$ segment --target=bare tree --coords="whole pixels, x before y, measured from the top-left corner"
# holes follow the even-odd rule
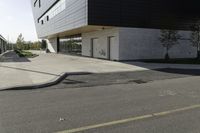
[[[161,34],[159,38],[160,41],[164,48],[166,48],[166,50],[165,59],[168,60],[170,59],[169,52],[170,49],[175,45],[179,43],[180,42],[178,42],[181,37],[178,32],[179,31],[173,30],[172,30],[165,29],[160,31],[161,33]]]
[[[196,47],[197,51],[197,59],[200,59],[200,22],[197,22],[197,23],[191,26],[191,32],[192,30],[191,35],[190,41],[191,41],[193,47]]]

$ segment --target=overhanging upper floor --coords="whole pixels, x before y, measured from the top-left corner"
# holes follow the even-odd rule
[[[83,27],[91,26],[104,27],[108,26],[119,27],[149,28],[161,29],[162,28],[168,28],[185,30],[189,30],[191,25],[197,22],[200,18],[200,9],[198,5],[200,5],[200,1],[194,0],[137,0],[73,0],[32,0],[32,4],[36,27],[39,38],[45,38],[54,35],[63,33],[67,33],[70,31],[77,31],[78,34],[81,30],[76,29],[83,29]]]

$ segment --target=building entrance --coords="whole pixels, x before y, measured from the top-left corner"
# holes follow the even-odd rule
[[[59,43],[58,46],[59,44],[58,48],[59,46],[59,51],[58,51],[59,53],[68,54],[81,55],[82,51],[82,39],[81,35],[73,35],[75,36],[70,36],[62,38],[59,39]]]

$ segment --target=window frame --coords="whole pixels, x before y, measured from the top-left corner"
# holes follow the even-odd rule
[[[37,4],[37,2],[39,2],[39,9],[41,6],[41,0],[35,0],[34,5],[35,8]]]

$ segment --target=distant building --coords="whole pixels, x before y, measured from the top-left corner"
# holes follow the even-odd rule
[[[188,40],[190,32],[188,31],[191,25],[200,19],[200,1],[196,0],[140,0],[31,0],[37,33],[39,38],[47,40],[49,49],[51,52],[62,53],[79,53],[85,56],[96,58],[99,58],[111,60],[126,60],[149,59],[157,59],[164,58],[165,50],[160,43],[159,39],[160,33],[160,29],[174,29],[181,30],[180,34],[186,39],[180,41],[180,44],[173,47],[170,51],[171,58],[192,58],[196,56],[196,50],[190,44]]]
[[[6,47],[7,43],[6,39],[1,35],[0,36],[0,54],[6,51]]]

